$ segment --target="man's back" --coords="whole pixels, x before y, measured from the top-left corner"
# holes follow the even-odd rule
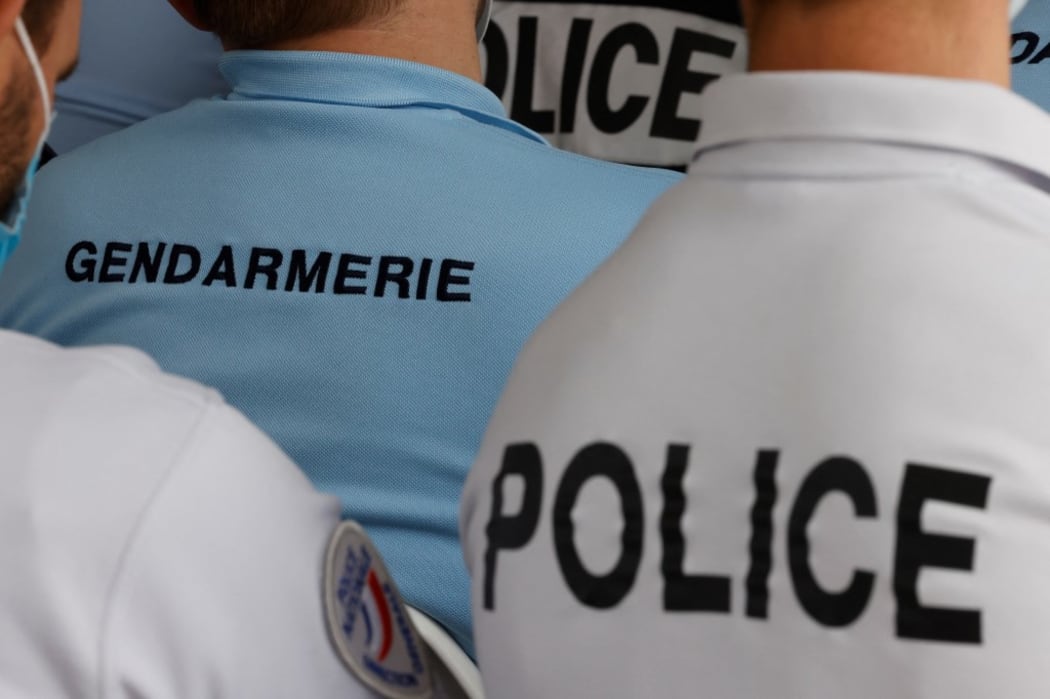
[[[651,201],[676,179],[669,173],[623,168],[556,151],[503,117],[496,97],[469,80],[425,66],[386,59],[336,54],[246,52],[227,56],[222,67],[236,87],[229,99],[197,103],[98,142],[45,168],[17,267],[4,273],[2,323],[65,343],[129,342],[148,350],[166,368],[213,384],[279,442],[322,488],[334,492],[374,536],[410,603],[437,617],[466,644],[468,625],[467,582],[455,531],[458,495],[492,407],[519,346],[541,319],[623,239]]]
[[[464,537],[475,583],[475,627],[488,689],[505,697],[563,696],[874,697],[1046,696],[1047,680],[1036,672],[1050,609],[1045,600],[1050,446],[1045,417],[1050,409],[1050,242],[1044,225],[1050,214],[1050,127],[1044,114],[1002,90],[973,83],[857,74],[785,73],[732,78],[713,88],[711,118],[690,178],[657,204],[625,246],[548,320],[525,350],[496,413],[465,494]]]

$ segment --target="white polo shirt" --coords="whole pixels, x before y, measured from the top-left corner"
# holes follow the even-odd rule
[[[628,243],[542,326],[517,363],[466,488],[461,525],[472,576],[476,636],[487,692],[502,699],[534,697],[884,697],[1042,699],[1050,694],[1044,659],[1050,636],[1050,124],[1045,113],[1003,89],[970,82],[855,74],[781,73],[730,77],[705,92],[707,116],[692,174],[653,208]]]
[[[338,502],[317,492],[280,450],[210,389],[161,373],[145,355],[123,348],[65,350],[29,337],[0,330],[0,651],[0,696],[42,699],[84,697],[178,699],[193,697],[372,698],[337,658],[326,631],[321,591],[325,547],[341,516]]]

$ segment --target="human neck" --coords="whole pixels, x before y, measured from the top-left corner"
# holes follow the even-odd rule
[[[413,61],[457,73],[478,82],[483,81],[474,22],[465,3],[458,3],[456,8],[442,8],[440,13],[430,6],[425,11],[407,4],[394,15],[369,24],[333,30],[304,38],[281,42],[263,48],[279,50],[321,51],[364,54]]]
[[[1009,25],[1005,0],[955,0],[940,4],[910,0],[857,0],[847,3],[804,3],[791,0],[770,1],[750,18],[750,71],[821,70],[867,71],[979,80],[1008,87],[1010,82]]]

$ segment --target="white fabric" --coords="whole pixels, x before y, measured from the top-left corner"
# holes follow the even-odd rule
[[[432,665],[438,680],[439,690],[448,695],[449,699],[483,699],[484,695],[480,674],[476,665],[457,643],[452,636],[428,616],[415,608],[407,607],[413,624],[431,651]]]
[[[66,350],[14,333],[0,331],[0,483],[0,693],[1,697],[180,699],[191,697],[340,697],[371,697],[343,667],[328,643],[320,593],[324,548],[340,516],[337,502],[318,493],[278,449],[211,390],[161,373],[144,354],[121,348]]]
[[[472,575],[475,631],[486,692],[501,699],[573,697],[944,699],[1002,696],[1043,699],[1050,690],[1044,659],[1050,636],[1050,235],[1050,122],[1044,112],[1001,89],[974,83],[871,74],[786,74],[731,77],[705,92],[706,119],[691,177],[657,203],[625,246],[546,322],[521,356],[489,429],[463,498],[462,533]],[[788,523],[813,468],[830,457],[849,457],[862,467],[873,487],[874,515],[860,515],[842,492],[829,493],[802,527],[812,549],[788,545]],[[607,610],[586,606],[570,591],[554,538],[568,531],[585,569],[597,577],[612,571],[625,547],[621,538],[641,527],[638,575],[619,578],[628,592]],[[568,516],[553,515],[570,461],[594,442],[608,442],[627,456],[643,505],[623,514],[622,497],[605,476],[586,482]],[[748,616],[756,486],[753,478],[762,452],[777,454],[767,617]],[[678,524],[685,540],[682,573],[729,577],[730,611],[667,611],[668,556]],[[805,609],[789,561],[808,563],[823,590],[841,593],[858,569],[876,576],[859,615],[834,629]],[[518,526],[519,546],[488,553],[496,491],[504,519],[527,513],[528,483],[543,490],[534,531]],[[921,606],[978,612],[977,639],[939,622],[915,638],[904,600],[914,592]],[[534,444],[542,459],[542,481],[515,476],[497,480],[509,444]],[[916,465],[954,472],[951,488],[941,479],[916,518],[901,495],[916,496]],[[681,517],[669,509],[668,458],[674,446],[688,447]],[[956,569],[930,562],[927,556],[965,557],[970,545],[973,564]],[[922,556],[898,556],[902,546],[925,545],[914,526],[933,537]],[[491,606],[485,606],[486,572],[495,560]],[[949,495],[972,501],[986,484],[984,505],[949,503]],[[918,559],[922,564],[913,585],[901,572]],[[828,473],[855,473],[836,460]],[[956,641],[930,640],[930,633],[957,635]],[[714,593],[686,601],[714,604]]]

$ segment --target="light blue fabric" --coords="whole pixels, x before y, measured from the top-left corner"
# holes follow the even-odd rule
[[[680,178],[674,173],[614,165],[555,150],[531,132],[507,120],[499,100],[481,85],[451,73],[403,61],[342,54],[243,52],[227,55],[221,66],[235,89],[229,98],[198,102],[94,142],[43,168],[17,263],[0,278],[0,324],[67,344],[124,343],[144,348],[166,369],[214,385],[278,441],[321,487],[342,497],[346,514],[362,522],[374,536],[407,599],[441,621],[469,649],[469,584],[456,536],[459,492],[514,356],[537,324],[626,237],[650,203]],[[325,280],[304,278],[323,252],[333,253]],[[410,281],[377,283],[380,265],[395,277],[411,265]],[[265,556],[265,540],[246,544]],[[287,290],[293,264],[302,266]],[[190,276],[197,250],[200,270]]]
[[[1012,78],[1014,91],[1045,109],[1050,110],[1050,0],[1031,0],[1013,24],[1013,36],[1012,57],[1013,63]]]
[[[61,154],[90,141],[144,119],[182,106],[193,99],[225,93],[225,84],[216,67],[223,51],[217,37],[194,29],[164,0],[91,0],[83,5],[80,60],[77,71],[56,88],[56,104],[59,114],[50,143]]]

